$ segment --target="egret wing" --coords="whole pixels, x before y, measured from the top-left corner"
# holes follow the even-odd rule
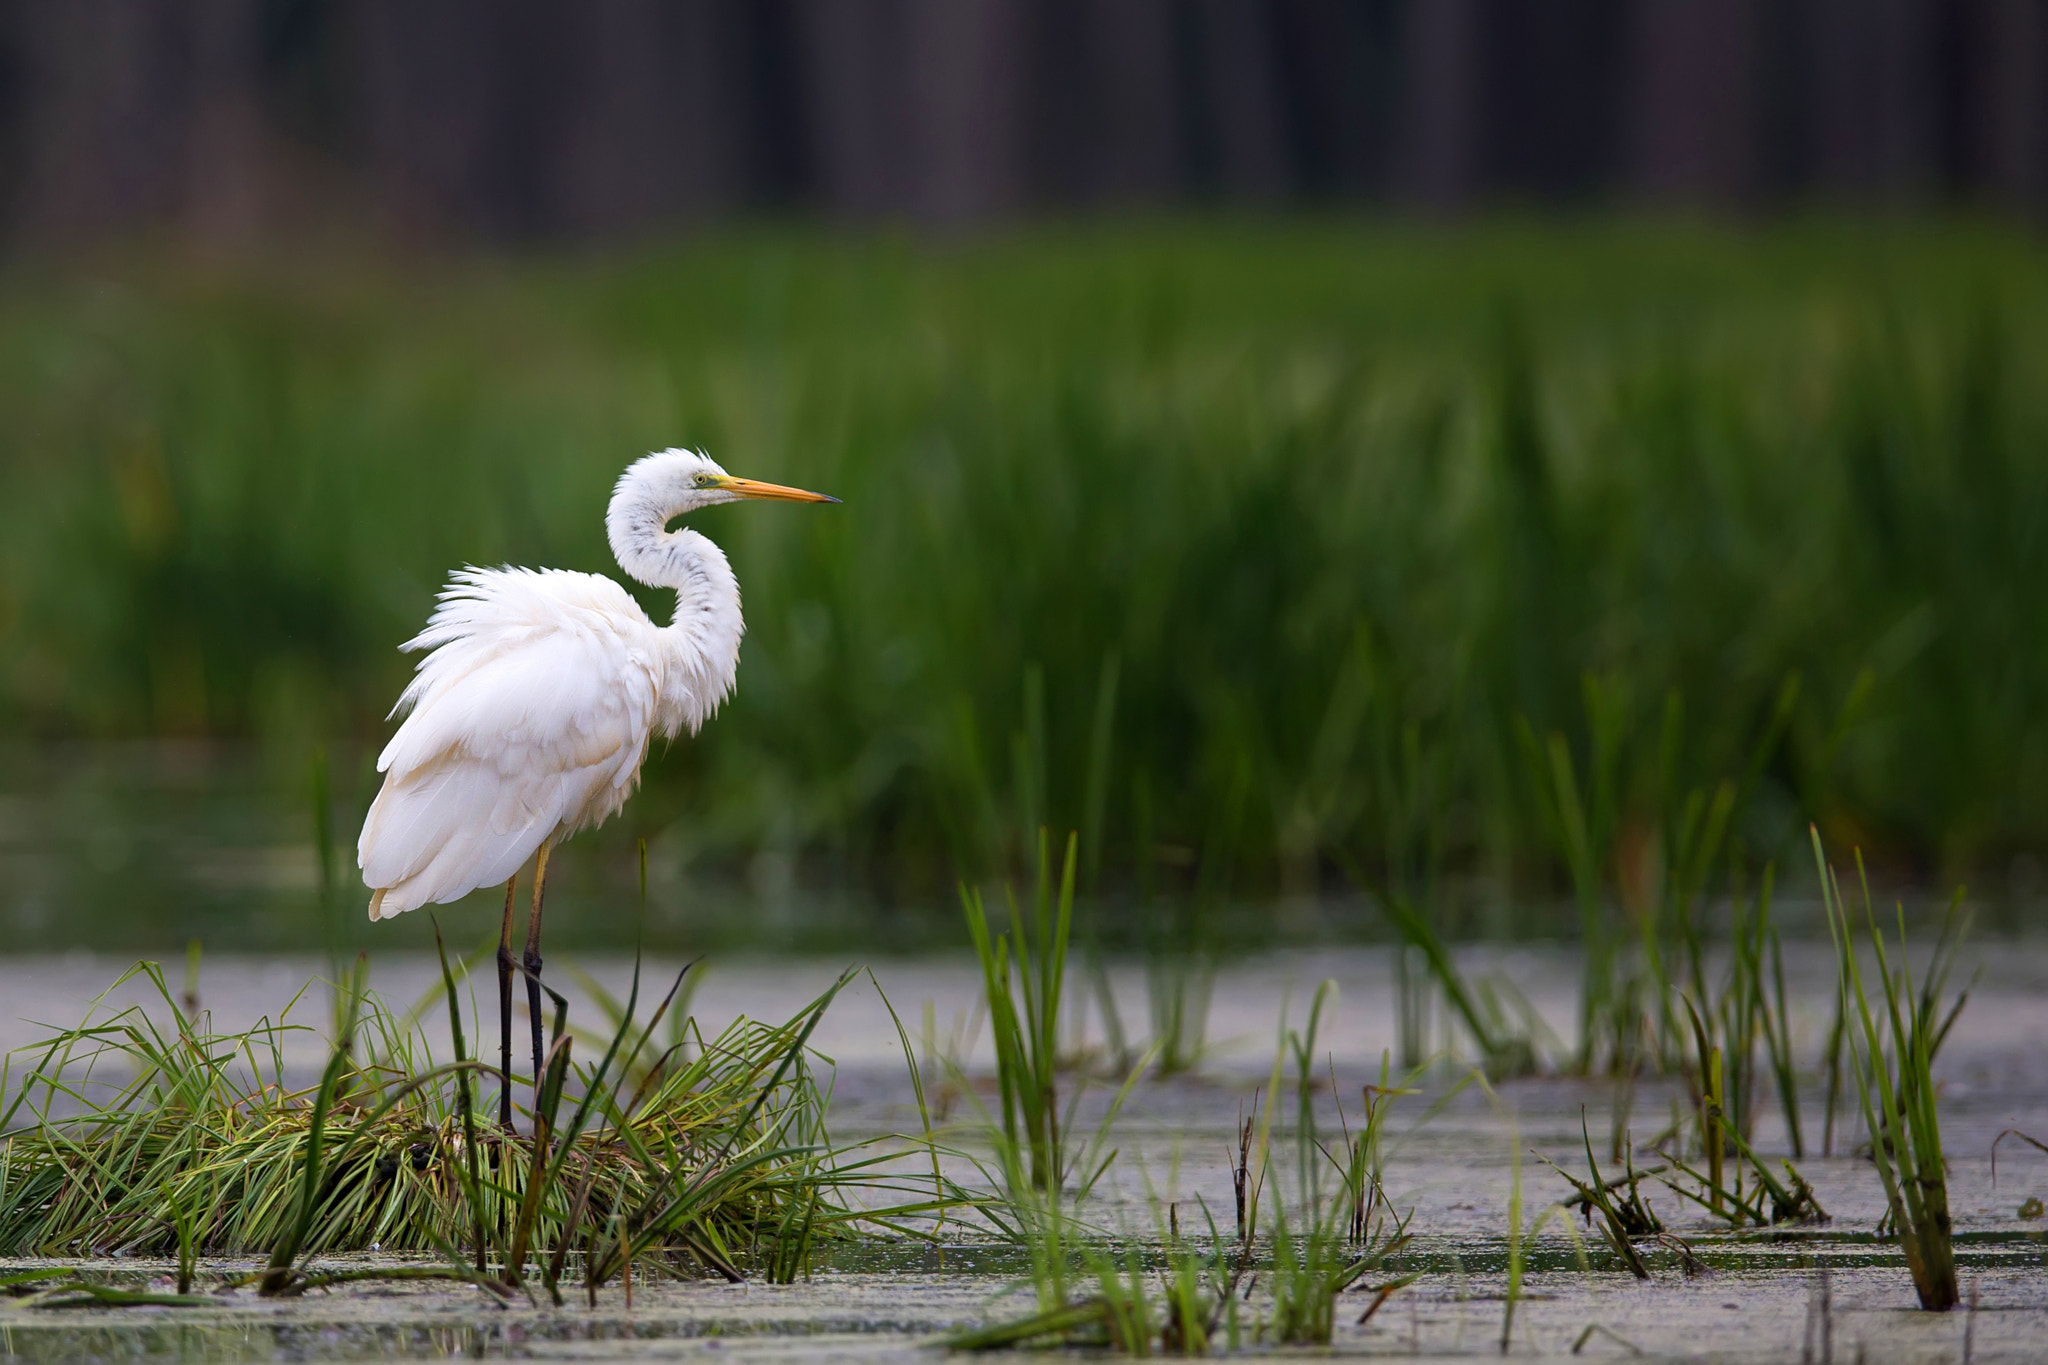
[[[568,625],[552,622],[505,631],[475,633],[447,641],[423,664],[412,710],[379,760],[387,779],[365,822],[358,849],[365,882],[380,891],[372,915],[386,917],[507,880],[546,838],[604,818],[622,804],[636,777],[650,734],[657,685],[646,658],[625,633],[601,618]]]

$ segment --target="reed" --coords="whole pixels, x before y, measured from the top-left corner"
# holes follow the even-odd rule
[[[1406,949],[1414,949],[1428,977],[1469,1035],[1478,1053],[1482,1070],[1488,1079],[1503,1080],[1536,1073],[1542,1064],[1536,1043],[1533,1012],[1524,1008],[1511,1013],[1503,1004],[1503,996],[1516,1004],[1526,1004],[1506,981],[1467,978],[1434,923],[1401,892],[1374,886],[1373,892],[1386,918],[1401,941],[1396,969],[1407,970]],[[1403,1018],[1416,1008],[1417,985],[1405,980],[1397,998],[1397,1010]],[[1416,1037],[1412,1022],[1402,1036],[1411,1041]]]
[[[1582,958],[1576,1070],[1601,1071],[1630,1080],[1642,1069],[1681,1069],[1690,1041],[1675,1002],[1686,993],[1703,1002],[1707,998],[1705,933],[1698,916],[1726,861],[1728,890],[1737,901],[1735,990],[1749,1026],[1763,998],[1761,957],[1775,950],[1775,930],[1769,928],[1769,867],[1761,910],[1744,917],[1739,874],[1745,860],[1731,833],[1748,815],[1753,797],[1796,712],[1802,686],[1797,672],[1784,678],[1733,773],[1688,784],[1690,741],[1682,692],[1668,691],[1659,720],[1638,713],[1626,675],[1586,673],[1579,682],[1585,739],[1579,754],[1562,728],[1541,737],[1520,717],[1515,726],[1528,801],[1570,879]],[[1789,1103],[1788,1119],[1797,1133],[1796,1093],[1780,1070],[1780,1093]],[[1771,1033],[1773,1061],[1790,1060],[1781,1028]],[[1739,1096],[1748,1101],[1750,1072],[1737,1076]],[[1747,1062],[1746,1048],[1730,1064]]]
[[[1031,913],[1021,912],[1010,892],[1008,929],[992,933],[979,889],[962,887],[961,897],[967,925],[982,972],[991,1035],[995,1046],[1002,1133],[1006,1150],[1024,1153],[1024,1177],[1038,1190],[1057,1189],[1068,1176],[1058,1087],[1059,1029],[1072,920],[1078,836],[1069,837],[1056,890],[1052,874],[1049,836],[1041,828]]]
[[[1544,1206],[1533,1219],[1526,1219],[1522,1150],[1517,1119],[1508,1111],[1509,1154],[1511,1166],[1511,1181],[1506,1213],[1506,1270],[1499,1352],[1503,1357],[1511,1352],[1516,1311],[1524,1295],[1530,1245],[1550,1221],[1559,1221],[1572,1239],[1581,1269],[1587,1268],[1584,1247],[1569,1220],[1567,1204],[1555,1203]]]
[[[1339,1102],[1340,1137],[1334,1153],[1318,1133],[1314,1095],[1318,1087],[1317,1036],[1325,1010],[1335,998],[1335,984],[1325,981],[1315,992],[1304,1029],[1286,1035],[1286,1049],[1293,1057],[1297,1110],[1294,1126],[1297,1190],[1291,1213],[1285,1201],[1276,1200],[1270,1218],[1265,1273],[1272,1302],[1268,1314],[1254,1329],[1255,1339],[1283,1344],[1328,1345],[1333,1335],[1337,1299],[1346,1292],[1363,1287],[1371,1291],[1360,1323],[1370,1318],[1394,1293],[1415,1281],[1417,1275],[1389,1273],[1391,1263],[1409,1243],[1411,1211],[1397,1210],[1384,1189],[1383,1151],[1386,1123],[1395,1100],[1412,1092],[1419,1071],[1395,1081],[1389,1057],[1382,1055],[1378,1084],[1364,1087],[1360,1129],[1352,1133]],[[1383,1274],[1382,1283],[1367,1287],[1365,1279]]]
[[[1270,1081],[1242,1123],[1235,1164],[1236,1224],[1226,1235],[1203,1205],[1200,1232],[1184,1233],[1176,1205],[1153,1204],[1160,1235],[1150,1239],[1108,1237],[1086,1227],[1056,1188],[1009,1200],[1031,1253],[1036,1312],[952,1335],[946,1343],[954,1350],[979,1351],[1047,1345],[1092,1346],[1130,1355],[1202,1355],[1242,1343],[1329,1344],[1339,1297],[1385,1271],[1408,1243],[1409,1213],[1396,1210],[1383,1189],[1383,1157],[1388,1114],[1419,1072],[1397,1082],[1383,1057],[1378,1084],[1365,1087],[1360,1126],[1354,1130],[1339,1105],[1340,1137],[1334,1149],[1318,1134],[1313,1093],[1317,1086],[1317,1036],[1335,989],[1326,981],[1316,992],[1303,1030],[1283,1029]],[[1293,1063],[1297,1113],[1293,1127],[1299,1180],[1292,1202],[1277,1197],[1263,1209],[1275,1116],[1273,1099],[1289,1058]],[[1386,1272],[1365,1301],[1361,1323],[1418,1276]],[[1265,1284],[1265,1298],[1253,1308],[1245,1303],[1254,1282]]]
[[[1590,749],[1583,781],[1564,733],[1555,730],[1541,743],[1525,721],[1516,726],[1532,801],[1567,869],[1577,911],[1581,967],[1577,1070],[1590,1074],[1600,1057],[1616,1072],[1631,1065],[1627,1042],[1634,1034],[1631,1002],[1618,980],[1622,940],[1607,890],[1622,796],[1619,786],[1626,713],[1625,699],[1610,683],[1590,674],[1581,681]]]
[[[951,1350],[972,1352],[1049,1346],[1085,1347],[1138,1357],[1161,1355],[1192,1357],[1237,1349],[1243,1337],[1239,1285],[1242,1277],[1212,1225],[1207,1243],[1201,1245],[1172,1231],[1159,1248],[1135,1243],[1086,1245],[1076,1249],[1076,1269],[1040,1284],[1041,1309],[1024,1317],[955,1333],[945,1343]]]
[[[1776,1171],[1753,1150],[1763,1082],[1768,1076],[1782,1112],[1793,1158],[1804,1157],[1803,1132],[1780,941],[1773,914],[1775,871],[1768,864],[1754,893],[1738,889],[1731,902],[1731,954],[1727,972],[1717,991],[1707,986],[1695,952],[1687,974],[1694,986],[1672,993],[1683,1014],[1687,1052],[1675,1068],[1684,1078],[1692,1099],[1693,1143],[1703,1169],[1689,1165],[1681,1151],[1659,1150],[1666,1164],[1664,1182],[1683,1198],[1736,1227],[1828,1220],[1811,1187],[1790,1160],[1782,1158]],[[1691,1187],[1674,1180],[1672,1174],[1688,1177]],[[1679,1132],[1669,1138],[1683,1146]]]
[[[1163,1077],[1196,1069],[1205,1048],[1209,1008],[1220,950],[1217,940],[1217,912],[1229,889],[1231,861],[1240,835],[1245,785],[1240,781],[1198,855],[1194,886],[1176,896],[1162,889],[1156,855],[1150,784],[1142,779],[1135,786],[1134,836],[1141,850],[1135,858],[1138,911],[1143,928],[1146,995],[1157,1073]]]
[[[1815,829],[1811,836],[1847,1009],[1846,1052],[1875,1162],[1884,1186],[1888,1212],[1885,1220],[1901,1247],[1922,1309],[1949,1312],[1960,1302],[1932,1061],[1967,998],[1966,990],[1944,1008],[1942,998],[1965,927],[1959,894],[1952,902],[1916,992],[1905,936],[1903,907],[1899,913],[1896,961],[1877,922],[1858,854],[1861,914],[1854,914]],[[1873,960],[1875,991],[1867,990],[1861,950],[1867,947]]]
[[[940,1059],[954,1088],[969,1097],[987,1123],[994,1158],[992,1199],[953,1201],[976,1204],[1000,1231],[1031,1249],[1044,1303],[1064,1303],[1067,1248],[1079,1228],[1073,1211],[1114,1161],[1113,1126],[1132,1090],[1157,1061],[1156,1045],[1133,1058],[1117,1058],[1128,1069],[1091,1135],[1078,1132],[1073,1121],[1086,1085],[1082,1075],[1062,1104],[1060,1029],[1071,937],[1078,836],[1070,833],[1056,884],[1052,871],[1050,835],[1041,829],[1038,866],[1030,911],[1020,910],[1014,892],[1007,892],[1009,926],[992,932],[979,890],[963,886],[960,899],[982,974],[988,1022],[996,1056],[997,1113],[989,1113],[955,1055]],[[925,1083],[910,1061],[920,1097]]]
[[[1577,1191],[1575,1199],[1564,1201],[1565,1208],[1576,1208],[1590,1227],[1597,1214],[1600,1233],[1610,1250],[1637,1279],[1649,1279],[1649,1273],[1635,1241],[1665,1236],[1665,1226],[1640,1192],[1640,1183],[1665,1169],[1658,1166],[1638,1173],[1624,1141],[1623,1145],[1623,1173],[1610,1182],[1602,1176],[1582,1114],[1582,1135],[1590,1179],[1581,1180],[1555,1162],[1542,1158]]]

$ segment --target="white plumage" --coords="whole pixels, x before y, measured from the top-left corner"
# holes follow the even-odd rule
[[[607,519],[610,543],[622,568],[640,582],[679,594],[672,624],[658,627],[618,583],[598,575],[558,570],[466,569],[453,576],[426,628],[401,648],[429,651],[393,712],[406,717],[377,761],[386,779],[363,825],[357,850],[374,920],[459,897],[478,887],[507,882],[538,849],[610,817],[635,788],[651,739],[696,731],[733,688],[743,625],[737,584],[723,552],[694,530],[666,530],[669,520],[703,506],[747,497],[833,502],[821,495],[733,478],[702,454],[670,449],[639,460],[615,487]]]

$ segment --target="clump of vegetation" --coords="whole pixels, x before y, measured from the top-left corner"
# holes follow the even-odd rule
[[[946,1343],[952,1350],[975,1352],[1050,1344],[1102,1348],[1127,1355],[1204,1355],[1219,1347],[1236,1350],[1243,1339],[1239,1285],[1242,1275],[1230,1256],[1229,1245],[1212,1227],[1205,1243],[1183,1238],[1176,1228],[1159,1247],[1126,1240],[1121,1246],[1100,1242],[1077,1245],[1056,1273],[1040,1274],[1036,1286],[1043,1308],[1022,1318],[954,1334]]]
[[[1008,894],[1009,927],[992,932],[979,889],[962,887],[962,905],[983,978],[990,1030],[996,1054],[996,1078],[1001,1117],[995,1143],[1003,1181],[1014,1208],[1043,1200],[1056,1218],[1059,1195],[1071,1177],[1083,1193],[1101,1176],[1110,1158],[1101,1149],[1109,1122],[1143,1068],[1136,1065],[1092,1144],[1074,1144],[1070,1133],[1079,1090],[1061,1107],[1059,1033],[1071,937],[1078,838],[1069,837],[1057,883],[1053,876],[1049,837],[1042,829],[1030,912],[1020,910],[1013,892]]]
[[[258,1281],[265,1294],[290,1294],[354,1278],[443,1278],[472,1282],[501,1294],[525,1292],[529,1265],[554,1297],[573,1253],[590,1293],[639,1262],[657,1273],[789,1278],[806,1272],[814,1248],[860,1225],[898,1227],[932,1208],[927,1196],[851,1204],[848,1186],[895,1189],[879,1155],[833,1148],[822,1122],[826,1097],[806,1043],[846,976],[782,1025],[739,1019],[712,1038],[687,1025],[693,1048],[648,1049],[675,991],[641,1021],[638,977],[604,1053],[591,1065],[576,1062],[565,1002],[553,994],[552,1045],[530,1109],[531,1132],[517,1135],[484,1118],[477,1091],[499,1074],[467,1055],[456,975],[443,958],[453,1057],[437,1063],[420,1026],[368,995],[361,962],[346,983],[341,1032],[318,1084],[294,1087],[284,1073],[287,1047],[313,1031],[282,1016],[242,1033],[215,1032],[206,1013],[187,1013],[154,963],[139,964],[115,984],[141,979],[154,989],[153,1004],[94,1018],[35,1047],[10,1095],[0,1156],[0,1250],[9,1255],[177,1255],[181,1288],[189,1288],[197,1252],[269,1255]],[[439,1253],[440,1266],[316,1271],[317,1256],[369,1249]]]
[[[1768,1074],[1784,1118],[1793,1156],[1804,1156],[1801,1114],[1780,940],[1773,916],[1774,869],[1766,865],[1759,888],[1731,897],[1732,941],[1727,972],[1717,993],[1706,982],[1703,939],[1693,914],[1705,877],[1695,869],[1674,876],[1665,912],[1678,932],[1667,940],[1645,926],[1642,959],[1652,965],[1657,997],[1678,1010],[1684,1048],[1672,1057],[1664,1027],[1655,1017],[1643,1019],[1643,1036],[1653,1044],[1632,1059],[1621,1080],[1625,1097],[1637,1068],[1659,1067],[1682,1075],[1692,1100],[1692,1137],[1688,1144],[1681,1122],[1656,1143],[1662,1166],[1636,1171],[1622,1115],[1618,1115],[1613,1150],[1627,1170],[1617,1182],[1603,1182],[1587,1138],[1588,1182],[1557,1168],[1579,1193],[1571,1202],[1591,1220],[1597,1212],[1604,1238],[1635,1274],[1647,1273],[1628,1239],[1663,1236],[1662,1226],[1639,1197],[1641,1182],[1654,1176],[1674,1193],[1735,1228],[1828,1220],[1828,1214],[1791,1159],[1782,1159],[1775,1170],[1752,1147],[1764,1074]],[[1683,842],[1716,847],[1735,798],[1732,782],[1710,803],[1701,792],[1686,804],[1691,814],[1681,823]],[[1707,833],[1683,833],[1704,822]]]
[[[1654,718],[1641,716],[1626,676],[1590,672],[1578,680],[1584,742],[1576,748],[1564,726],[1540,736],[1525,715],[1514,718],[1524,802],[1571,888],[1581,960],[1577,1040],[1570,1049],[1553,1042],[1547,1064],[1620,1078],[1614,1139],[1618,1142],[1639,1073],[1685,1071],[1693,1043],[1676,1001],[1709,999],[1703,912],[1727,865],[1726,888],[1735,906],[1735,963],[1714,1014],[1742,1044],[1728,1053],[1739,1122],[1749,1131],[1756,1045],[1765,1044],[1798,1155],[1804,1155],[1776,930],[1770,919],[1770,868],[1760,898],[1740,883],[1744,854],[1732,839],[1794,717],[1802,690],[1797,673],[1783,679],[1734,776],[1688,783],[1688,751],[1696,747],[1680,691],[1671,690]],[[1464,974],[1450,953],[1436,894],[1412,889],[1438,883],[1444,854],[1442,828],[1443,781],[1420,751],[1422,729],[1406,725],[1399,764],[1378,764],[1380,799],[1394,808],[1379,860],[1390,870],[1382,883],[1341,850],[1336,855],[1356,884],[1371,890],[1404,949],[1396,958],[1397,1029],[1406,1040],[1418,1034],[1418,997],[1408,963],[1412,948],[1432,985],[1471,1038],[1486,1074],[1495,1080],[1532,1072],[1547,1063],[1537,1044],[1548,1030],[1509,981]],[[1420,1048],[1404,1041],[1404,1055],[1420,1061]]]
[[[1379,1085],[1365,1088],[1361,1126],[1354,1132],[1339,1107],[1342,1135],[1334,1150],[1318,1135],[1314,1102],[1317,1032],[1335,987],[1326,981],[1314,998],[1305,1030],[1285,1032],[1264,1101],[1243,1121],[1233,1175],[1236,1224],[1226,1235],[1202,1206],[1204,1234],[1183,1232],[1177,1206],[1168,1206],[1163,1237],[1151,1241],[1093,1235],[1053,1191],[1026,1191],[1009,1199],[1019,1232],[1031,1249],[1037,1312],[954,1335],[947,1343],[955,1350],[977,1351],[1048,1344],[1103,1347],[1131,1355],[1198,1355],[1247,1341],[1280,1344],[1327,1344],[1332,1337],[1338,1297],[1383,1270],[1408,1243],[1408,1214],[1394,1210],[1382,1186],[1384,1128],[1392,1100],[1408,1090],[1390,1081],[1389,1063],[1383,1058]],[[1277,1197],[1261,1218],[1273,1129],[1273,1097],[1289,1054],[1295,1062],[1298,1189],[1291,1209]],[[1416,1276],[1389,1274],[1365,1302],[1361,1323]],[[1266,1297],[1248,1304],[1251,1289],[1262,1280]]]
[[[0,1275],[0,1293],[6,1294],[8,1305],[30,1308],[103,1307],[200,1307],[214,1305],[215,1299],[188,1294],[189,1285],[183,1283],[176,1294],[129,1290],[88,1279],[67,1267],[50,1266]]]
[[[1838,961],[1848,1056],[1875,1163],[1885,1188],[1888,1211],[1879,1232],[1888,1228],[1897,1237],[1923,1310],[1948,1312],[1960,1303],[1932,1061],[1968,996],[1964,990],[1944,1009],[1942,999],[1965,926],[1960,910],[1960,894],[1953,900],[1917,991],[1908,960],[1901,909],[1895,963],[1876,919],[1858,855],[1862,913],[1854,916],[1815,830],[1811,839]],[[1874,961],[1876,992],[1867,992],[1861,949],[1867,946]]]
[[[1689,783],[1687,751],[1698,746],[1687,725],[1683,693],[1673,688],[1654,718],[1640,716],[1626,676],[1589,673],[1579,680],[1585,737],[1582,759],[1561,727],[1540,738],[1525,718],[1517,718],[1524,786],[1554,853],[1570,875],[1582,962],[1575,1070],[1633,1079],[1641,1070],[1681,1070],[1693,1041],[1674,1003],[1685,995],[1704,1003],[1708,996],[1701,915],[1725,857],[1735,913],[1736,960],[1724,999],[1730,1029],[1741,1033],[1741,1050],[1729,1054],[1738,1075],[1744,1127],[1748,1120],[1749,1066],[1760,1018],[1775,1058],[1789,1055],[1789,1040],[1764,1016],[1761,956],[1777,942],[1769,920],[1769,868],[1760,902],[1738,883],[1743,860],[1733,836],[1796,712],[1802,685],[1796,672],[1783,680],[1732,774]],[[1779,1075],[1794,1133],[1799,1127],[1788,1062]]]
[[[1649,1279],[1649,1271],[1635,1245],[1636,1240],[1667,1237],[1663,1223],[1640,1192],[1641,1183],[1666,1169],[1660,1166],[1639,1172],[1634,1168],[1632,1156],[1623,1143],[1623,1172],[1611,1181],[1603,1177],[1582,1117],[1582,1134],[1590,1180],[1581,1180],[1548,1158],[1542,1158],[1577,1191],[1576,1197],[1561,1202],[1563,1207],[1578,1211],[1590,1227],[1598,1215],[1598,1229],[1607,1246],[1637,1279]]]
[[[1399,889],[1374,888],[1378,902],[1402,943],[1397,955],[1397,1015],[1405,1039],[1417,1037],[1427,1000],[1419,987],[1423,978],[1433,984],[1474,1043],[1484,1075],[1492,1081],[1534,1074],[1542,1063],[1535,1042],[1541,1026],[1525,998],[1504,978],[1489,976],[1470,977],[1459,967],[1435,922]],[[1409,948],[1419,957],[1422,973],[1413,976],[1407,962]],[[1416,1054],[1415,1066],[1421,1064],[1420,1047],[1403,1049]]]
[[[1694,1084],[1697,1144],[1704,1157],[1705,1172],[1696,1169],[1672,1152],[1661,1153],[1671,1168],[1693,1179],[1696,1189],[1666,1179],[1672,1190],[1735,1227],[1772,1225],[1798,1221],[1825,1222],[1828,1216],[1812,1189],[1789,1159],[1782,1161],[1782,1179],[1753,1151],[1742,1123],[1730,1120],[1729,1056],[1748,1053],[1746,1042],[1739,1053],[1723,1048],[1690,1000],[1684,1001],[1694,1040],[1696,1062],[1689,1074]],[[1741,967],[1746,958],[1738,946],[1736,979],[1739,984],[1747,975]],[[1738,984],[1729,994],[1746,999],[1748,991]],[[1796,1133],[1796,1099],[1791,1124]],[[1789,1053],[1783,1063],[1789,1078]]]
[[[1797,1076],[1779,936],[1773,916],[1774,869],[1767,864],[1758,890],[1731,898],[1732,950],[1726,977],[1717,995],[1705,984],[1700,936],[1689,928],[1686,942],[1688,988],[1673,993],[1681,1009],[1686,1048],[1675,1068],[1684,1077],[1692,1098],[1693,1142],[1703,1171],[1686,1162],[1681,1133],[1673,1132],[1659,1154],[1668,1165],[1663,1180],[1676,1194],[1735,1227],[1828,1221],[1828,1214],[1791,1159],[1782,1159],[1776,1172],[1752,1148],[1761,1086],[1760,1047],[1781,1108],[1793,1156],[1804,1156]],[[1690,1187],[1671,1178],[1670,1171],[1690,1178]]]
[[[1410,1092],[1407,1083],[1391,1080],[1389,1059],[1383,1056],[1378,1084],[1365,1087],[1360,1129],[1353,1134],[1339,1104],[1342,1133],[1335,1153],[1319,1137],[1315,1108],[1317,1037],[1324,1010],[1335,996],[1334,982],[1319,985],[1303,1032],[1288,1032],[1286,1042],[1296,1067],[1295,1163],[1298,1185],[1291,1215],[1284,1201],[1276,1200],[1270,1219],[1265,1271],[1271,1297],[1270,1314],[1254,1328],[1255,1338],[1286,1344],[1327,1345],[1332,1338],[1337,1298],[1382,1271],[1408,1243],[1410,1213],[1396,1210],[1386,1196],[1383,1181],[1383,1143],[1386,1120],[1395,1099]],[[1369,1319],[1392,1294],[1414,1281],[1413,1274],[1391,1276],[1375,1287],[1360,1322]],[[1264,1181],[1254,1176],[1252,1214],[1244,1226],[1247,1236],[1256,1224],[1256,1191]],[[1269,1137],[1262,1123],[1259,1139],[1262,1152]]]

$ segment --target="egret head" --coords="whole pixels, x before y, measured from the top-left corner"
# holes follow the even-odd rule
[[[627,468],[616,485],[612,502],[616,510],[623,499],[643,508],[658,506],[666,510],[665,520],[705,506],[745,499],[763,499],[808,502],[837,502],[836,497],[730,475],[704,453],[676,448],[647,455]]]
[[[628,467],[615,486],[607,514],[607,531],[614,553],[623,567],[643,582],[657,581],[646,576],[666,554],[669,540],[682,533],[667,530],[669,521],[704,507],[748,499],[831,503],[839,500],[824,494],[729,475],[704,453],[677,448],[649,454]]]

